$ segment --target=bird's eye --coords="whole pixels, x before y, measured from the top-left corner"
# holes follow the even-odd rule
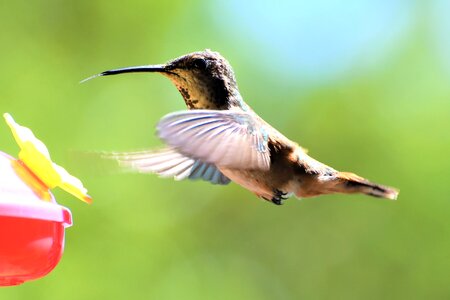
[[[193,64],[195,68],[202,69],[202,70],[206,69],[207,65],[207,61],[205,59],[201,58],[196,58],[193,62]]]

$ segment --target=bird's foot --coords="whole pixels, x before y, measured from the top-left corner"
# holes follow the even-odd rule
[[[285,193],[277,189],[275,189],[274,192],[274,194],[271,200],[271,202],[277,205],[282,205],[284,200],[288,199],[288,193]]]

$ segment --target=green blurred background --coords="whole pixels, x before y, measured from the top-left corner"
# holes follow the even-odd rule
[[[0,288],[0,299],[415,299],[450,299],[450,160],[450,2],[446,1],[248,1],[244,4],[239,1],[26,1],[0,1],[0,112],[10,112],[18,123],[29,127],[47,144],[54,160],[82,179],[94,201],[91,207],[56,189],[55,194],[59,202],[72,210],[75,225],[67,230],[65,254],[57,268],[45,278],[16,287]],[[280,207],[261,201],[237,185],[215,186],[202,182],[178,182],[149,175],[104,172],[82,154],[88,150],[132,150],[156,147],[162,144],[155,135],[155,124],[165,113],[185,109],[181,96],[166,78],[155,74],[137,74],[103,78],[79,84],[81,79],[107,69],[134,65],[162,63],[180,55],[207,48],[221,52],[233,65],[243,97],[263,117],[288,136],[310,150],[312,156],[340,170],[352,171],[378,182],[401,188],[398,202],[359,196],[328,196],[300,201],[292,198]],[[5,123],[0,128],[1,150],[14,155],[19,152]]]

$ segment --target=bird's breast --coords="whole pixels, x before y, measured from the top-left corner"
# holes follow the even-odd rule
[[[222,173],[234,182],[251,191],[258,196],[268,199],[272,198],[276,189],[287,193],[293,192],[295,188],[292,184],[295,180],[295,172],[293,167],[286,159],[278,159],[276,160],[272,160],[271,165],[269,170],[258,170],[219,168]]]
[[[273,189],[270,184],[267,180],[267,171],[249,170],[232,169],[224,168],[220,168],[220,171],[231,180],[252,192],[258,196],[263,197],[267,199],[271,199],[273,194]]]

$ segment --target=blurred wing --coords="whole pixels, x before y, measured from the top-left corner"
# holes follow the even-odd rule
[[[192,180],[201,179],[208,181],[214,184],[219,184],[224,185],[228,184],[231,180],[218,170],[216,166],[212,164],[203,162],[199,160],[196,160],[193,165],[189,174],[188,178]]]
[[[117,160],[122,167],[142,173],[155,173],[162,177],[174,177],[175,180],[192,179],[202,179],[210,182],[214,184],[227,184],[231,181],[217,169],[214,164],[205,163],[199,160],[195,160],[185,156],[171,148],[167,148],[157,151],[150,151],[132,152],[116,153],[105,155],[103,157]]]
[[[257,126],[253,116],[247,113],[225,111],[205,110],[196,110],[194,111],[185,111],[172,113],[167,115],[161,119],[158,125],[159,136],[168,144],[187,156],[195,158],[208,163],[223,167],[245,169],[255,169],[268,170],[270,167],[270,155],[268,147],[268,135],[263,126]]]

